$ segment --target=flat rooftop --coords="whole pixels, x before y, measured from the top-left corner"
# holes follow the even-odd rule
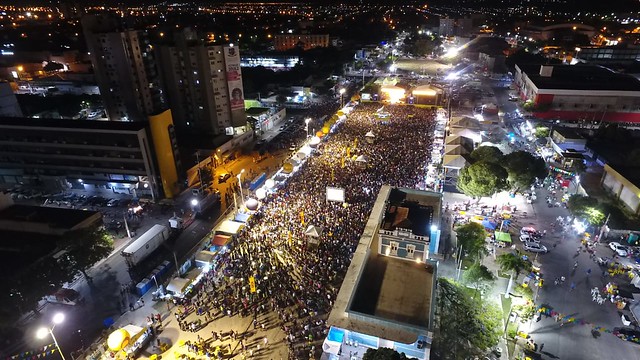
[[[266,107],[252,107],[250,108],[245,110],[246,115],[249,116],[257,116],[261,115],[270,111],[270,108]]]
[[[621,91],[640,91],[640,80],[632,76],[615,72],[602,66],[588,65],[546,65],[553,67],[552,75],[549,77],[540,76],[540,64],[518,64],[517,66],[528,76],[538,89],[571,90],[598,90]]]
[[[378,254],[379,232],[392,190],[390,186],[386,185],[382,187],[354,254],[352,260],[329,317],[328,325],[359,332],[384,339],[410,344],[414,343],[420,335],[425,335],[430,331],[435,287],[435,265],[415,262]],[[420,191],[402,189],[405,199],[411,200],[419,196]],[[439,216],[439,209],[434,216]]]
[[[431,290],[433,283],[433,274],[428,272],[423,263],[417,263],[377,254],[371,254],[365,266],[364,271],[358,284],[349,310],[358,312],[401,323],[405,323],[427,328],[429,324],[429,311],[431,303]],[[371,245],[377,248],[377,240]]]
[[[130,122],[118,121],[88,120],[34,118],[22,117],[0,117],[0,126],[15,126],[28,128],[33,127],[38,127],[68,129],[83,129],[94,130],[117,131],[125,131],[136,132],[143,129],[148,125],[147,121]]]
[[[65,229],[70,229],[96,215],[99,212],[92,211],[69,209],[48,207],[21,205],[15,204],[4,209],[0,210],[0,229],[4,229],[3,222],[22,223],[34,223],[47,224],[50,228]]]

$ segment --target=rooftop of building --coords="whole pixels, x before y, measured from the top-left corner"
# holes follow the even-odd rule
[[[517,66],[525,73],[538,89],[569,90],[595,90],[618,91],[640,91],[640,80],[632,76],[626,74],[618,73],[602,66],[590,65],[546,65],[554,68],[550,76],[540,76],[540,69],[542,65],[538,64],[518,64]]]
[[[34,206],[15,204],[0,210],[0,230],[2,227],[2,222],[7,221],[15,223],[36,223],[45,224],[52,228],[69,230],[94,216],[99,212],[91,211],[49,207]]]
[[[329,325],[351,330],[374,336],[407,344],[414,343],[420,335],[425,335],[430,331],[434,301],[436,264],[425,264],[378,254],[378,234],[387,206],[387,201],[392,195],[392,188],[386,184],[381,189],[368,221],[353,256],[351,263],[341,287],[328,320]],[[401,189],[406,199],[410,201],[421,192],[415,190]],[[393,196],[398,196],[397,190]]]
[[[4,126],[33,127],[44,127],[66,129],[84,129],[95,130],[128,131],[135,132],[143,129],[148,125],[147,121],[132,122],[118,121],[84,120],[62,119],[36,118],[20,117],[0,117],[0,127]]]
[[[270,110],[270,108],[266,107],[252,107],[250,108],[245,110],[247,116],[258,116],[269,112]]]
[[[607,165],[622,176],[638,188],[640,188],[640,166],[627,166],[615,164],[616,165],[608,164]]]
[[[411,200],[407,200],[407,194],[399,189],[392,189],[389,197],[388,204],[381,226],[382,229],[392,231],[397,228],[410,229],[414,235],[425,236],[429,235],[434,211],[434,204],[422,204],[415,199]]]
[[[584,139],[584,137],[577,131],[573,128],[563,127],[554,127],[552,132],[555,132],[559,134],[566,139]]]

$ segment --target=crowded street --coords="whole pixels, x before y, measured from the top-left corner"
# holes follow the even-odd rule
[[[185,355],[205,354],[211,357],[237,355],[243,358],[258,354],[271,358],[269,344],[283,338],[287,346],[290,359],[317,358],[326,330],[325,322],[379,188],[384,184],[414,188],[423,187],[431,146],[435,111],[405,106],[384,106],[385,118],[379,118],[378,104],[366,104],[356,108],[334,133],[329,134],[310,158],[265,201],[232,245],[206,277],[193,297],[183,301],[172,311],[181,329],[198,332],[196,341],[173,349]],[[325,201],[327,185],[345,189],[346,199],[344,204]],[[240,323],[250,319],[250,329],[226,328],[218,326],[220,318],[237,318]],[[304,231],[311,224],[320,230],[318,245],[310,245]],[[356,155],[368,160],[365,166],[355,163]],[[364,138],[369,131],[376,135],[372,144]],[[230,337],[229,345],[221,348],[218,341]],[[255,279],[255,293],[247,283],[249,278]],[[265,333],[276,327],[282,334]]]

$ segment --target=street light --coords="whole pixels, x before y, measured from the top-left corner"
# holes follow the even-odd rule
[[[341,107],[345,107],[344,106],[343,96],[346,91],[346,89],[345,88],[341,88],[339,91],[341,100]]]
[[[242,205],[244,208],[245,206],[243,192],[242,187],[241,176],[245,171],[243,168],[240,173],[237,175],[238,181],[238,185],[240,189],[240,194]]]
[[[305,128],[307,137],[309,137],[309,123],[310,123],[312,119],[310,118],[306,118],[305,121]]]
[[[62,352],[55,336],[54,335],[53,331],[56,325],[61,324],[64,320],[65,317],[63,313],[56,313],[52,319],[53,324],[50,328],[48,327],[42,327],[37,330],[36,335],[39,339],[44,339],[47,335],[51,336],[58,351],[62,359],[62,360],[66,360]]]
[[[197,206],[199,202],[198,200],[194,198],[194,199],[191,200],[191,205],[193,206]]]

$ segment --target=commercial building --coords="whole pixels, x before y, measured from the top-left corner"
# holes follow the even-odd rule
[[[160,113],[168,108],[165,99],[154,57],[153,47],[149,42],[146,31],[142,31],[126,29],[121,25],[121,19],[110,15],[87,15],[81,19],[82,24],[96,78],[107,114],[111,121],[146,121],[148,115],[155,115]]]
[[[575,59],[580,62],[586,62],[594,64],[632,64],[640,61],[640,48],[627,48],[616,46],[605,46],[601,47],[595,46],[584,47],[576,48]]]
[[[305,50],[307,50],[318,47],[329,47],[329,34],[283,34],[275,36],[274,43],[275,50],[280,51],[284,51],[299,47]]]
[[[538,118],[600,122],[604,121],[634,123],[640,122],[640,80],[629,75],[618,73],[600,66],[584,65],[522,65],[516,65],[515,84],[522,100],[530,102],[534,113]]]
[[[640,167],[634,166],[613,166],[605,163],[604,168],[604,172],[601,181],[601,185],[612,194],[615,198],[621,202],[631,211],[636,214],[640,214]]]
[[[71,187],[80,188],[96,186],[109,188],[119,192],[129,192],[136,196],[171,197],[179,190],[177,163],[175,159],[179,159],[171,118],[170,111],[166,111],[145,122],[126,122],[52,119],[31,119],[4,117],[0,118],[0,186],[7,188],[19,183],[44,186],[53,190],[64,190]]]
[[[381,189],[335,302],[327,322],[330,327],[328,335],[324,342],[322,359],[350,359],[349,353],[365,353],[367,348],[388,347],[405,354],[409,357],[424,360],[429,358],[435,307],[437,263],[431,260],[429,255],[437,242],[441,199],[440,194],[409,189],[396,189],[385,185]],[[405,213],[401,208],[408,208],[406,217],[402,215],[395,229],[388,228],[399,218],[395,214]]]
[[[195,31],[188,29],[176,33],[172,44],[158,46],[157,53],[167,97],[178,131],[210,135],[236,135],[234,128],[246,126],[246,119],[239,49],[232,44],[220,45],[209,45],[200,40]]]

